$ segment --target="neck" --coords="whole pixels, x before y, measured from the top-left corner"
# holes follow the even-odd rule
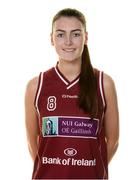
[[[80,73],[81,69],[81,59],[76,59],[78,60],[74,60],[70,62],[68,61],[63,60],[59,60],[58,67],[62,74],[70,81],[74,80]]]

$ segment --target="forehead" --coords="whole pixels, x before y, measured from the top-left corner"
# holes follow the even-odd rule
[[[83,30],[84,28],[83,23],[82,25],[81,21],[74,17],[61,17],[55,21],[53,25],[53,30],[61,29],[64,30],[68,30],[79,29]]]

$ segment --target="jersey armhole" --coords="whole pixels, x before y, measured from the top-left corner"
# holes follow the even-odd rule
[[[39,116],[40,116],[40,114],[38,106],[38,101],[40,96],[41,88],[42,90],[43,78],[43,73],[42,71],[39,75],[37,88],[35,96],[34,103],[35,109],[36,109]]]
[[[101,71],[99,73],[99,81],[100,93],[102,100],[104,109],[104,113],[105,113],[107,105],[106,102],[105,94],[104,87],[104,73],[105,72]]]

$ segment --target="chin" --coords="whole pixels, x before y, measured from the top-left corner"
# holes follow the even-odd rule
[[[77,60],[80,59],[80,56],[70,57],[61,56],[63,57],[59,58],[65,61],[72,62]]]
[[[60,59],[65,62],[72,63],[77,61],[81,59],[80,58],[70,59],[62,59],[64,58]]]

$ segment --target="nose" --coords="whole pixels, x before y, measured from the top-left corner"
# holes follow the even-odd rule
[[[72,45],[72,40],[70,35],[68,35],[67,37],[66,35],[65,44],[69,46],[70,45]]]

